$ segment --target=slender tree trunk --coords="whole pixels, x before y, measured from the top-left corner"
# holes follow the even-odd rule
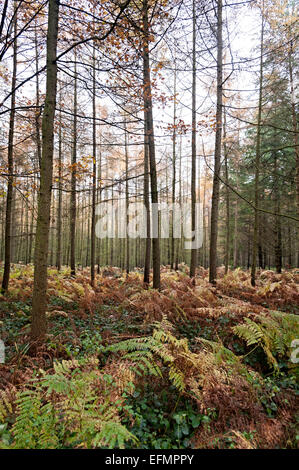
[[[206,195],[207,175],[207,165],[205,168],[204,182],[203,193],[203,222],[202,220],[203,226],[203,248],[202,252],[203,252],[202,260],[204,268],[208,267],[207,266],[207,235],[206,230],[207,232],[206,215]]]
[[[238,264],[238,206],[239,204],[238,197],[235,202],[234,222],[234,238],[233,257],[233,263],[234,269],[236,269]]]
[[[158,232],[157,216],[158,214],[158,200],[157,177],[156,169],[155,146],[152,106],[151,74],[150,73],[149,45],[149,37],[148,6],[148,0],[143,0],[143,75],[144,79],[143,88],[146,128],[148,141],[151,185],[151,198],[153,206],[153,214],[156,220],[157,229],[153,232]],[[157,233],[153,233],[152,247],[153,269],[153,287],[160,290],[160,245],[159,238]]]
[[[197,1],[193,0],[193,39],[192,62],[192,127],[191,150],[192,155],[191,180],[191,229],[194,234],[194,243],[196,243],[196,237],[195,233],[197,229],[196,224],[196,2]],[[197,260],[197,248],[192,247],[191,250],[190,275],[191,278],[194,278],[196,272]]]
[[[94,50],[93,59],[93,93],[92,97],[93,113],[93,164],[92,187],[92,210],[91,233],[91,285],[94,286],[95,278],[95,252],[96,240],[95,236],[96,216],[96,193],[97,171],[97,155],[96,148],[97,144],[96,137],[96,82],[95,69],[96,65],[95,54]]]
[[[102,191],[102,180],[101,182],[102,176],[102,161],[101,140],[101,133],[99,136],[99,144],[98,173],[98,184],[97,199],[97,203],[101,203]],[[102,244],[100,238],[98,238],[97,241],[97,272],[99,275],[100,271],[101,251]]]
[[[144,267],[144,282],[147,287],[150,281],[150,275],[151,253],[151,228],[150,213],[149,190],[149,156],[148,139],[148,135],[146,127],[146,121],[145,119],[144,130],[145,134],[144,139],[144,203],[146,211],[146,235],[147,233],[146,240],[145,252]]]
[[[73,142],[72,157],[71,180],[71,190],[70,213],[70,259],[71,275],[74,276],[76,275],[76,192],[77,160],[77,66],[76,51],[75,54],[74,87],[74,109],[73,132]]]
[[[126,267],[126,272],[128,276],[130,269],[130,242],[127,229],[128,228],[129,220],[128,210],[129,206],[129,183],[128,178],[129,174],[128,161],[128,148],[127,137],[127,133],[126,116],[125,119],[125,170],[126,178],[125,191],[126,213]]]
[[[292,244],[291,227],[289,222],[288,227],[288,266],[287,266],[289,270],[292,266]]]
[[[238,248],[239,238],[238,227],[239,205],[239,198],[237,197],[235,201],[234,220],[234,228],[233,249],[233,265],[234,269],[236,269],[238,264]],[[236,158],[236,188],[239,193],[239,153],[240,131],[240,125],[238,125],[238,137],[237,144],[238,152]]]
[[[91,245],[91,227],[90,218],[91,220],[90,213],[90,207],[92,210],[92,191],[88,191],[87,205],[88,209],[87,210],[87,217],[85,216],[86,212],[84,209],[84,204],[82,207],[82,224],[83,228],[82,235],[82,245],[86,238],[87,238],[86,243],[86,247],[85,262],[83,265],[83,260],[82,263],[82,269],[84,265],[85,263],[85,267],[90,266],[90,253],[89,253]],[[85,228],[86,226],[86,230],[84,230]]]
[[[110,266],[114,266],[114,235],[115,235],[114,214],[113,215],[112,223],[113,231],[113,237],[111,238],[110,239]],[[112,204],[114,204],[114,188],[113,183],[111,189],[111,194]]]
[[[294,85],[293,72],[293,61],[292,57],[293,53],[293,41],[291,41],[290,46],[288,58],[289,72],[289,77],[291,92],[291,100],[292,118],[294,138],[294,148],[296,160],[296,178],[295,176],[296,184],[296,197],[297,217],[299,220],[299,144],[297,127],[296,104]],[[297,237],[295,246],[296,248],[296,255],[295,259],[296,265],[299,269],[299,222],[297,222]]]
[[[172,239],[171,232],[170,231],[170,236],[165,240],[167,248],[166,266],[167,265],[169,265],[170,269],[172,268],[171,253],[171,237]],[[167,206],[168,206],[169,202],[169,188],[168,169],[168,158],[166,158],[166,170],[165,168],[166,176],[166,185],[165,198]],[[167,209],[166,209],[167,211],[169,210]]]
[[[216,121],[215,149],[214,156],[214,166],[213,189],[212,197],[211,220],[210,252],[210,262],[209,283],[216,283],[217,269],[217,248],[218,226],[218,218],[219,196],[220,181],[219,179],[221,163],[221,151],[222,129],[222,101],[223,97],[222,93],[223,89],[223,51],[222,28],[222,0],[218,0],[217,5],[217,98]]]
[[[5,213],[4,206],[2,206],[1,209],[1,250],[0,259],[1,263],[4,257],[4,242],[5,224]]]
[[[15,38],[13,48],[13,63],[12,86],[11,105],[9,129],[8,144],[8,182],[7,187],[6,208],[5,231],[5,247],[4,270],[2,284],[2,290],[5,292],[8,288],[10,274],[11,252],[11,234],[12,210],[13,190],[14,180],[13,176],[14,158],[14,135],[15,113],[15,93],[17,69],[17,40]],[[16,13],[17,3],[15,3],[14,35],[16,36],[17,32],[17,11]]]
[[[62,121],[61,110],[59,116],[59,132],[58,165],[58,199],[57,222],[57,241],[56,262],[56,266],[58,271],[62,270],[61,269],[61,239],[62,217]],[[60,107],[61,105],[61,95],[60,97]]]
[[[46,312],[47,300],[46,296],[47,286],[47,260],[50,218],[51,196],[53,168],[54,134],[54,122],[56,99],[57,69],[56,59],[58,26],[59,0],[49,0],[47,43],[47,70],[46,93],[44,109],[42,121],[42,151],[41,168],[36,235],[35,260],[34,281],[32,309],[32,314],[31,335],[34,340],[41,339],[45,336],[47,328],[46,319]]]
[[[225,190],[225,194],[226,216],[226,228],[225,249],[225,275],[228,271],[229,266],[230,242],[230,196],[228,184],[229,184],[228,171],[228,155],[226,139],[226,115],[224,112],[223,135],[223,146],[224,152],[225,174],[225,183],[226,181]]]
[[[182,135],[180,135],[179,157],[179,207],[181,207],[182,201]],[[179,260],[181,255],[182,249],[181,251],[183,231],[181,230],[181,235],[179,241],[178,239],[176,254],[175,269],[176,271],[178,270]],[[182,229],[182,221],[180,221],[181,225],[181,229]]]
[[[24,231],[23,228],[23,223],[24,217],[23,219],[24,213],[24,200],[22,196],[21,198],[21,211],[20,227],[18,240],[17,249],[17,262],[19,263],[22,259],[22,254],[23,236]]]
[[[140,240],[140,237],[136,237],[135,240],[135,244],[134,242],[135,248],[135,267],[138,267],[138,240]],[[135,185],[136,203],[138,199],[138,180],[136,177],[135,182]],[[136,172],[136,176],[137,176],[137,171]],[[137,170],[137,166],[136,169]]]
[[[29,237],[29,213],[30,209],[29,204],[29,183],[27,179],[26,189],[28,200],[26,205],[25,228],[26,226],[25,241],[25,251],[24,256],[26,266],[29,262],[28,259]]]
[[[176,105],[177,101],[176,92],[177,85],[176,56],[174,62],[174,93],[173,116],[173,133],[172,140],[173,138],[172,159],[172,203],[174,208],[176,196],[176,124],[177,120],[176,111]],[[174,209],[172,213],[171,238],[171,269],[174,269],[175,247],[174,228]]]
[[[257,249],[258,261],[259,268],[262,269],[263,267],[263,248],[264,242],[263,244],[264,236],[265,216],[264,214],[259,213],[258,228],[258,242],[257,240],[258,245]],[[263,193],[261,193],[260,198],[260,205],[262,205],[263,195]]]
[[[37,106],[35,114],[35,119],[36,137],[37,153],[39,169],[41,168],[41,151],[42,153],[41,147],[40,124],[40,118],[41,110],[39,107],[40,103],[40,99],[39,97],[40,93],[39,84],[39,62],[38,39],[37,30],[38,26],[36,21],[35,28],[35,60],[36,82],[36,106]]]
[[[50,232],[49,237],[50,235],[50,251],[49,256],[50,254],[49,261],[50,266],[54,266],[54,233],[53,233],[55,228],[54,225],[54,221],[52,216],[50,219],[50,229],[49,227]],[[52,202],[50,210],[50,214],[55,214],[55,199],[54,192],[52,192]]]
[[[274,225],[275,251],[275,264],[277,273],[281,273],[282,269],[282,242],[281,223],[281,219],[279,215],[280,207],[280,191],[278,177],[278,169],[277,154],[278,153],[274,152],[274,196],[275,214],[276,212]]]
[[[29,252],[28,256],[29,262],[30,264],[32,261],[33,242],[34,236],[33,232],[34,228],[34,223],[36,203],[36,199],[35,182],[35,176],[34,174],[33,182],[34,186],[32,199],[32,209],[30,226],[30,230],[29,247]]]
[[[264,40],[264,12],[262,9],[261,43],[260,54],[260,64],[259,87],[258,116],[257,123],[256,151],[255,164],[255,186],[254,190],[255,198],[254,223],[253,241],[252,248],[251,280],[252,287],[256,285],[256,263],[258,243],[259,223],[259,203],[260,193],[259,182],[260,170],[261,148],[261,119],[262,113],[263,71],[263,62]]]

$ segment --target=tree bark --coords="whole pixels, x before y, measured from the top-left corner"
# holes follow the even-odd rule
[[[11,105],[8,143],[8,181],[7,188],[6,207],[5,230],[5,240],[4,238],[5,246],[4,269],[2,284],[2,291],[5,292],[8,288],[10,274],[11,254],[12,205],[14,179],[13,175],[14,159],[14,136],[15,114],[15,93],[17,69],[17,39],[15,39],[13,47],[13,64]],[[17,32],[17,15],[16,11],[17,7],[17,3],[15,3],[14,35],[16,36]]]
[[[192,158],[191,173],[191,229],[194,234],[194,244],[196,241],[196,235],[195,233],[197,228],[196,225],[196,7],[196,2],[197,1],[193,0],[193,38],[192,61],[192,126],[191,149]],[[197,248],[191,248],[190,275],[191,278],[194,278],[196,272],[197,260]]]
[[[261,41],[260,56],[259,92],[258,108],[257,131],[256,146],[255,169],[255,187],[254,191],[255,195],[254,226],[252,252],[251,277],[251,283],[254,287],[256,283],[256,263],[258,243],[259,221],[259,201],[260,195],[259,180],[260,170],[261,148],[261,117],[262,113],[263,71],[263,61],[264,39],[264,12],[262,9]]]
[[[222,27],[222,0],[218,0],[217,5],[217,98],[216,121],[215,149],[214,156],[214,166],[213,189],[212,197],[211,220],[210,251],[210,260],[209,283],[215,283],[217,274],[217,248],[218,226],[218,218],[219,196],[220,181],[219,179],[221,163],[221,151],[222,129],[222,105],[223,93],[222,95],[223,87],[223,50]]]
[[[101,134],[100,132],[99,139],[99,143],[98,174],[98,180],[97,178],[98,184],[97,199],[97,203],[101,203],[102,191],[102,180],[101,182],[102,176],[102,161],[101,140]],[[96,243],[97,247],[97,272],[99,275],[100,271],[101,253],[101,251],[102,243],[100,238],[98,238]]]
[[[225,175],[225,183],[226,181],[225,190],[225,194],[226,216],[226,226],[225,249],[225,275],[228,271],[229,266],[230,250],[230,197],[229,188],[228,183],[229,185],[228,170],[228,155],[226,139],[226,116],[224,112],[223,135],[223,147],[224,153]]]
[[[75,55],[74,86],[74,106],[73,113],[74,111],[73,130],[73,143],[71,167],[71,190],[70,213],[70,260],[71,276],[76,276],[76,210],[76,196],[77,158],[77,74],[76,51]]]
[[[299,220],[299,144],[297,126],[296,107],[295,92],[294,87],[292,53],[293,55],[293,41],[291,41],[290,46],[288,58],[289,72],[289,77],[291,92],[291,100],[292,118],[294,138],[294,147],[296,162],[296,175],[295,179],[296,183],[296,199],[297,217]],[[297,237],[295,246],[297,251],[295,261],[299,269],[299,221],[297,224]]]
[[[39,81],[39,58],[38,51],[37,28],[37,23],[36,21],[35,28],[35,60],[36,82],[36,104],[37,108],[35,114],[35,120],[36,136],[37,154],[39,169],[41,168],[41,146],[40,125],[40,117],[41,111],[39,107],[40,103],[39,94],[40,96]]]
[[[62,216],[62,121],[61,110],[59,116],[59,140],[58,147],[59,145],[58,152],[58,197],[57,220],[57,241],[56,262],[56,266],[58,271],[62,270],[61,269],[61,238]],[[61,95],[60,97],[60,104],[61,102]]]
[[[177,80],[176,61],[176,56],[174,62],[174,93],[173,116],[173,133],[172,140],[173,138],[172,159],[172,203],[174,208],[176,196],[176,124],[177,120],[176,111],[176,93],[177,83],[176,85]],[[172,214],[171,237],[171,269],[174,269],[175,247],[174,228],[174,209]]]
[[[128,170],[129,172],[128,163],[128,151],[127,134],[127,130],[126,117],[124,117],[125,121],[125,169],[126,179],[125,190],[126,212],[126,264],[126,271],[127,275],[129,274],[130,266],[130,252],[129,254],[130,246],[130,242],[127,230],[129,222],[128,207],[129,209],[129,184],[128,177],[129,175]]]
[[[96,216],[96,193],[97,171],[97,154],[96,125],[96,82],[95,69],[96,65],[95,54],[94,50],[93,59],[93,87],[92,96],[93,118],[93,164],[92,187],[92,210],[91,233],[91,285],[94,286],[95,280],[95,252],[96,240],[95,236]]]
[[[277,273],[281,273],[282,269],[282,240],[281,223],[281,219],[279,215],[280,207],[280,191],[278,177],[278,169],[277,154],[278,153],[274,152],[274,197],[275,213],[274,232],[275,254],[275,264]]]
[[[149,48],[149,33],[148,10],[148,0],[143,0],[143,80],[144,78],[143,88],[145,116],[149,153],[151,192],[151,200],[157,209],[158,201],[157,177],[156,168],[155,147],[154,128],[153,124],[152,101],[151,76],[150,71]],[[160,289],[160,244],[158,234],[154,232],[152,243],[153,275],[153,288]]]
[[[54,135],[54,123],[56,100],[57,70],[56,58],[58,29],[59,0],[49,0],[47,43],[47,69],[46,92],[44,111],[42,121],[42,151],[41,168],[36,235],[34,282],[32,308],[32,316],[31,335],[34,340],[41,340],[45,335],[47,330],[46,315],[47,297],[46,299],[47,287],[47,263],[50,217],[51,198],[53,167]]]
[[[150,213],[149,190],[149,157],[148,140],[148,136],[146,126],[146,122],[145,120],[144,128],[145,132],[144,145],[144,203],[146,211],[146,235],[147,233],[146,240],[145,250],[144,269],[144,282],[147,287],[150,281],[151,247],[151,228]]]

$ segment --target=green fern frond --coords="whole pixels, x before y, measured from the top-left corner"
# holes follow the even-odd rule
[[[246,341],[246,344],[249,346],[261,343],[261,341],[264,335],[263,331],[259,325],[253,321],[248,318],[246,318],[244,324],[233,326],[233,330],[237,335],[240,338]]]
[[[290,347],[292,340],[299,337],[299,319],[297,315],[276,311],[271,311],[266,315],[257,315],[257,322],[246,318],[243,324],[234,326],[232,329],[237,336],[245,341],[248,346],[254,345],[258,345],[262,347],[266,355],[269,365],[278,371],[278,366],[277,357],[285,357],[289,358],[290,352]]]
[[[13,413],[12,406],[12,405],[8,396],[6,392],[5,394],[5,391],[0,391],[0,423],[5,423],[7,416]]]
[[[125,442],[130,441],[138,442],[138,439],[123,426],[119,423],[111,421],[107,421],[104,425],[101,431],[93,438],[92,443],[93,447],[107,447],[111,449],[116,448],[124,449],[125,445]]]

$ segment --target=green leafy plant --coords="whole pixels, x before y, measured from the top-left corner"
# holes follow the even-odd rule
[[[298,316],[277,311],[271,311],[266,315],[257,315],[257,322],[245,317],[245,322],[232,328],[235,334],[246,342],[247,346],[253,346],[251,345],[261,346],[266,355],[269,365],[278,371],[279,369],[278,358],[290,357],[290,347],[292,340],[299,337],[299,323]]]
[[[161,368],[158,361],[160,361],[166,366],[170,380],[178,390],[184,391],[186,386],[186,373],[189,372],[191,367],[196,367],[198,359],[196,354],[192,353],[189,349],[187,339],[178,339],[172,334],[173,327],[164,315],[162,321],[154,323],[154,329],[151,336],[136,338],[110,345],[103,350],[107,352],[117,353],[122,352],[124,360],[128,360],[133,363],[132,367],[138,375],[145,374],[151,374],[157,376],[162,376]]]
[[[120,415],[122,407],[122,397],[116,385],[109,375],[100,372],[97,366],[99,360],[91,357],[86,360],[76,361],[76,360],[57,362],[54,366],[54,374],[47,374],[40,370],[41,378],[33,380],[31,386],[17,393],[16,403],[15,420],[11,430],[11,443],[2,442],[2,447],[19,448],[47,448],[76,447],[93,448],[98,447],[123,448],[127,440],[136,441],[136,437],[122,425]],[[0,417],[3,424],[13,410],[5,395],[0,402]]]

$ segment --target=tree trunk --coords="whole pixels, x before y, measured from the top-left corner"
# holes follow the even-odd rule
[[[220,176],[221,158],[222,123],[222,101],[223,97],[222,93],[223,87],[223,51],[222,28],[222,0],[218,0],[217,5],[217,98],[216,121],[215,149],[214,156],[214,166],[213,189],[212,197],[211,220],[210,251],[210,260],[209,283],[215,283],[217,272],[217,248],[218,226],[219,189],[220,185],[219,174]]]
[[[174,93],[173,116],[173,135],[172,137],[173,141],[172,156],[172,203],[174,208],[176,196],[176,124],[177,120],[176,111],[176,84],[177,80],[176,61],[176,56],[174,62]],[[175,246],[174,229],[174,209],[172,213],[171,238],[171,263],[170,269],[174,269]]]
[[[230,239],[230,196],[228,184],[229,184],[228,177],[228,154],[226,140],[226,115],[224,112],[223,140],[224,157],[225,169],[225,194],[226,216],[226,226],[225,249],[225,275],[228,271],[229,265],[230,243],[229,245]]]
[[[91,285],[94,286],[95,280],[95,250],[96,240],[95,235],[96,217],[96,193],[97,171],[97,155],[96,148],[97,144],[96,137],[96,84],[95,69],[96,65],[95,54],[94,50],[93,59],[93,86],[92,95],[93,117],[93,164],[92,187],[92,210],[91,233]]]
[[[13,63],[12,86],[11,105],[9,129],[8,144],[8,180],[7,189],[6,208],[5,231],[5,247],[4,270],[2,284],[2,289],[4,293],[8,288],[10,274],[11,252],[11,233],[12,211],[13,188],[14,182],[13,174],[14,160],[14,135],[15,113],[15,92],[17,68],[17,39],[15,39],[13,47]],[[16,36],[17,32],[17,3],[15,3],[14,35]]]
[[[39,59],[38,50],[37,21],[35,24],[35,60],[36,82],[36,104],[37,108],[35,114],[35,120],[36,136],[37,154],[39,169],[41,168],[41,147],[40,126],[40,119],[41,109],[39,108],[40,102],[39,96],[40,92],[39,87]]]
[[[278,178],[278,173],[277,154],[278,153],[274,152],[274,197],[275,213],[274,232],[275,254],[275,264],[277,273],[281,273],[282,269],[282,244],[281,223],[281,219],[279,215],[280,209],[280,191]]]
[[[101,203],[102,191],[102,180],[101,182],[102,176],[102,161],[101,140],[101,133],[99,136],[99,148],[98,169],[98,180],[97,203]],[[101,249],[102,245],[100,237],[97,240],[97,273],[100,274],[101,251]]]
[[[62,214],[62,126],[62,122],[61,110],[59,116],[59,132],[58,165],[58,199],[57,222],[57,241],[56,262],[56,266],[58,271],[62,270],[61,269],[61,236]],[[62,101],[60,95],[60,107]]]
[[[297,126],[296,107],[296,103],[294,86],[293,73],[293,64],[292,60],[293,46],[293,41],[291,41],[290,46],[288,58],[289,68],[289,77],[291,92],[291,98],[292,118],[294,138],[294,148],[296,160],[296,197],[297,217],[299,220],[299,146]],[[299,222],[297,222],[297,237],[295,246],[297,251],[295,261],[298,268],[299,268]]]
[[[77,72],[76,55],[75,51],[75,55],[74,86],[74,105],[73,136],[73,141],[71,175],[71,190],[70,213],[70,260],[71,276],[76,276],[76,180],[77,168],[76,170],[77,162]]]
[[[34,340],[42,339],[45,336],[47,328],[46,319],[46,312],[47,300],[46,296],[47,290],[47,262],[50,216],[53,163],[54,139],[54,121],[56,101],[57,68],[56,59],[58,27],[59,0],[49,0],[47,43],[47,69],[46,92],[44,111],[42,121],[42,151],[41,168],[36,235],[35,260],[34,280],[32,310],[32,316],[31,335]]]
[[[182,201],[182,135],[180,135],[179,157],[179,207],[181,207]],[[183,236],[182,231],[183,233],[182,226],[182,220],[180,220],[181,226],[181,235],[179,241],[178,239],[176,254],[175,269],[177,272],[182,249],[181,250],[182,243],[182,238]]]
[[[260,196],[259,185],[260,165],[261,153],[261,117],[262,113],[263,71],[263,61],[264,39],[264,11],[262,11],[261,41],[260,56],[260,65],[259,88],[258,115],[257,126],[256,154],[255,163],[255,190],[254,188],[255,196],[254,225],[253,241],[252,248],[251,280],[252,287],[256,285],[256,263],[258,243],[259,221],[259,200]]]
[[[191,150],[192,157],[191,176],[191,229],[194,236],[194,242],[196,245],[196,233],[195,233],[197,229],[196,224],[196,10],[195,8],[196,4],[195,0],[193,0],[193,39],[192,62],[192,127]],[[191,279],[195,276],[197,263],[197,247],[191,249],[190,274]]]
[[[149,34],[148,11],[148,0],[143,0],[143,79],[144,77],[143,89],[145,114],[146,128],[148,141],[151,184],[151,200],[153,205],[153,215],[156,221],[156,230],[154,230],[152,243],[153,275],[153,288],[160,289],[160,246],[158,232],[158,222],[158,199],[157,178],[156,167],[155,148],[154,129],[153,124],[152,101],[151,78],[150,71],[149,48]]]
[[[150,213],[149,190],[149,158],[148,139],[148,135],[146,127],[146,120],[145,122],[144,129],[145,133],[144,144],[144,203],[146,211],[146,234],[147,232],[146,241],[145,251],[144,268],[144,282],[147,287],[150,281],[151,245],[151,230]]]
[[[129,183],[128,179],[129,175],[128,168],[128,150],[127,137],[127,133],[126,116],[125,119],[125,168],[126,180],[125,189],[126,211],[126,271],[127,275],[129,274],[130,266],[130,252],[129,254],[130,246],[130,242],[127,229],[129,224],[129,217],[128,213],[129,203]]]

